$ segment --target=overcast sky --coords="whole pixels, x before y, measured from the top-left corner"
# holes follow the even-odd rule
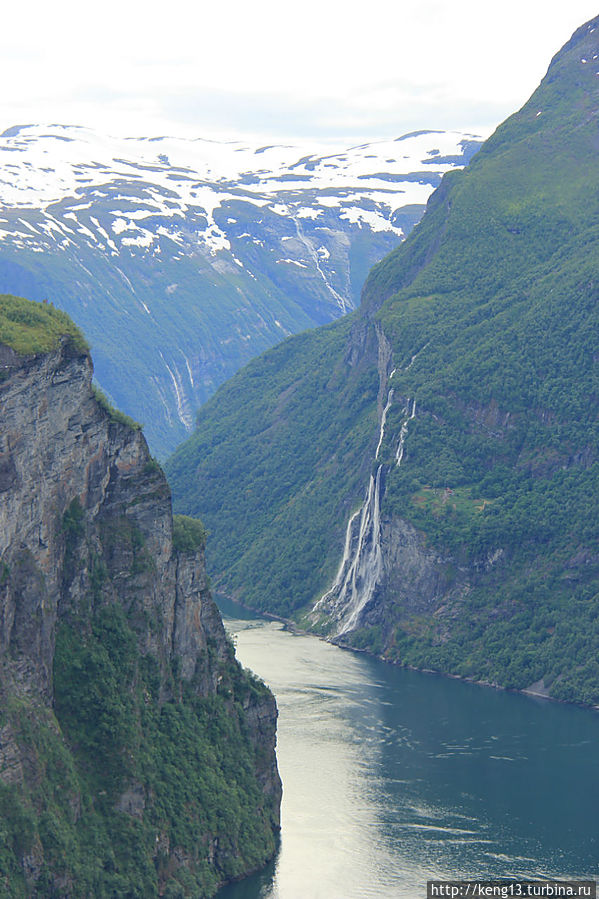
[[[0,49],[4,67],[1,90],[0,131],[15,124],[44,123],[80,124],[118,135],[175,135],[191,137],[259,136],[278,139],[311,138],[339,140],[393,137],[414,129],[447,129],[489,131],[525,101],[543,76],[552,57],[577,27],[599,13],[599,3],[586,0],[454,0],[299,0],[293,4],[280,0],[213,0],[209,5],[200,0],[105,0],[97,5],[76,0],[32,1],[3,4]]]

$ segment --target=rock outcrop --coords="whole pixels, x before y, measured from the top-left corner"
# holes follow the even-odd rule
[[[0,347],[0,792],[6,847],[0,854],[0,879],[5,878],[9,896],[163,895],[211,895],[220,883],[263,865],[275,851],[281,792],[275,757],[276,705],[266,687],[239,667],[209,591],[201,539],[177,548],[169,489],[160,467],[150,456],[141,430],[112,409],[93,389],[91,357],[70,337],[63,337],[52,351],[21,355],[5,344]]]

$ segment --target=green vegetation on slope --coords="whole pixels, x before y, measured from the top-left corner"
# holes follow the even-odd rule
[[[47,352],[57,348],[62,337],[70,338],[75,349],[82,352],[87,351],[88,347],[81,333],[67,314],[48,303],[41,304],[18,297],[7,295],[0,295],[0,343],[8,345],[20,355],[26,355]]]
[[[599,103],[594,73],[583,71],[584,46],[558,56],[546,80],[521,112],[501,127],[470,166],[437,196],[414,242],[414,253],[435,246],[430,263],[406,285],[404,281],[411,248],[392,254],[371,276],[366,293],[373,298],[384,282],[388,291],[399,286],[377,315],[399,358],[425,347],[408,371],[399,372],[393,382],[400,395],[418,397],[418,416],[410,425],[406,464],[389,472],[384,511],[411,521],[440,552],[449,552],[471,571],[467,592],[448,634],[447,621],[430,616],[411,634],[412,623],[405,622],[387,639],[386,654],[398,660],[522,688],[542,678],[555,697],[599,703],[599,562],[595,549],[599,532],[593,503],[599,489],[599,375],[596,348],[599,325],[599,214],[594,115]],[[500,552],[496,571],[485,571]]]
[[[113,421],[123,424],[136,430],[140,430],[142,426],[132,418],[113,406],[102,390],[96,385],[92,385],[92,389],[95,397],[100,406],[105,410]]]
[[[596,160],[599,89],[594,67],[583,62],[599,52],[599,21],[581,29],[553,62],[543,83],[523,109],[501,126],[464,172],[449,174],[431,199],[426,215],[407,241],[373,270],[365,286],[362,310],[348,323],[311,334],[261,358],[226,387],[200,417],[197,434],[171,459],[168,470],[179,507],[203,516],[212,531],[216,508],[230,502],[229,528],[238,558],[252,557],[253,567],[221,581],[254,606],[279,613],[309,605],[331,581],[340,558],[347,515],[363,499],[376,441],[375,372],[364,351],[375,322],[392,346],[395,398],[389,413],[380,457],[386,464],[383,519],[405,519],[415,527],[422,547],[435,550],[443,559],[448,595],[413,598],[420,611],[408,613],[394,595],[379,597],[364,628],[353,637],[354,643],[398,661],[521,688],[541,679],[557,698],[599,703],[599,528],[593,504],[599,492],[599,171]],[[418,400],[416,418],[409,423],[403,463],[398,469],[394,457],[407,398]],[[350,379],[357,350],[372,381],[361,406]],[[333,464],[339,439],[352,441],[341,467]],[[216,541],[216,568],[224,572],[225,549]],[[268,515],[271,489],[283,514]],[[302,386],[301,407],[284,400]],[[279,418],[265,411],[265,396],[273,409],[279,401]],[[355,440],[357,423],[371,430]],[[319,497],[308,506],[299,501],[305,496]]]
[[[354,319],[352,315],[335,324],[291,338],[253,362],[221,388],[200,412],[197,431],[166,464],[179,511],[202,517],[211,534],[208,548],[209,568],[218,588],[257,608],[288,614],[308,601],[333,576],[345,518],[349,511],[348,498],[359,494],[370,464],[361,465],[376,428],[376,399],[378,380],[375,366],[367,361],[353,367],[342,360]],[[331,531],[337,533],[337,543],[330,544]]]
[[[213,895],[220,879],[233,879],[264,864],[274,851],[274,836],[266,810],[261,825],[255,811],[263,806],[263,795],[254,775],[255,753],[244,730],[243,717],[249,694],[266,691],[264,685],[243,673],[232,657],[220,663],[221,688],[218,695],[202,698],[173,671],[171,687],[175,698],[159,702],[160,674],[154,657],[140,655],[136,637],[120,605],[99,608],[87,635],[85,622],[66,623],[58,630],[54,668],[55,714],[19,700],[10,705],[5,722],[28,752],[34,769],[45,773],[39,784],[17,789],[0,783],[1,820],[0,879],[7,897],[29,896],[17,858],[25,850],[44,859],[35,895],[54,896],[57,876],[63,880],[66,895],[74,897],[204,897]],[[188,865],[174,870],[168,856],[174,846]],[[217,870],[206,862],[211,844],[218,857]]]
[[[26,544],[30,521],[15,519],[16,536],[6,536],[0,568],[0,601],[5,614],[0,670],[0,895],[16,899],[62,897],[79,899],[119,897],[201,899],[212,896],[222,882],[237,879],[263,866],[276,852],[280,795],[273,747],[276,706],[267,686],[240,667],[207,591],[201,554],[207,535],[200,521],[175,515],[173,547],[169,543],[169,488],[158,465],[129,430],[127,417],[108,407],[112,420],[128,426],[104,428],[87,389],[88,358],[78,356],[65,381],[64,359],[74,359],[69,346],[53,358],[44,357],[33,367],[35,390],[24,389],[20,364],[3,385],[5,429],[20,454],[13,466],[3,468],[3,511],[32,505],[22,499],[37,489],[44,495],[36,523],[51,534],[45,543]],[[37,460],[29,428],[19,426],[21,414],[35,422],[60,401],[71,412],[64,441]],[[20,311],[39,348],[37,328],[45,325],[45,307],[19,300],[8,308]],[[48,483],[25,482],[22,472],[40,464]],[[76,493],[65,509],[63,496],[68,489]],[[81,456],[71,447],[89,440]],[[85,476],[71,479],[74,467]],[[4,345],[5,360],[13,357]]]
[[[205,549],[207,537],[207,532],[200,520],[184,515],[173,515],[173,546],[175,550],[183,552],[192,552]]]

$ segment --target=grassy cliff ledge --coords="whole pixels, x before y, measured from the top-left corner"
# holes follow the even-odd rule
[[[2,294],[0,298],[0,344],[8,346],[21,355],[25,355],[49,352],[57,348],[62,338],[69,339],[77,351],[86,351],[88,346],[82,334],[66,313],[56,308],[50,303],[35,303],[23,298]]]

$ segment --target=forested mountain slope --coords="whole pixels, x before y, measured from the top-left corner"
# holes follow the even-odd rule
[[[598,491],[599,333],[599,18],[581,27],[553,60],[545,78],[526,105],[499,128],[465,171],[446,175],[409,239],[371,271],[359,310],[343,322],[291,339],[256,361],[225,386],[202,411],[197,431],[170,461],[168,471],[179,509],[203,516],[211,532],[219,588],[258,608],[296,616],[335,639],[379,653],[392,660],[519,688],[532,687],[560,698],[599,703],[599,524],[594,505]]]

